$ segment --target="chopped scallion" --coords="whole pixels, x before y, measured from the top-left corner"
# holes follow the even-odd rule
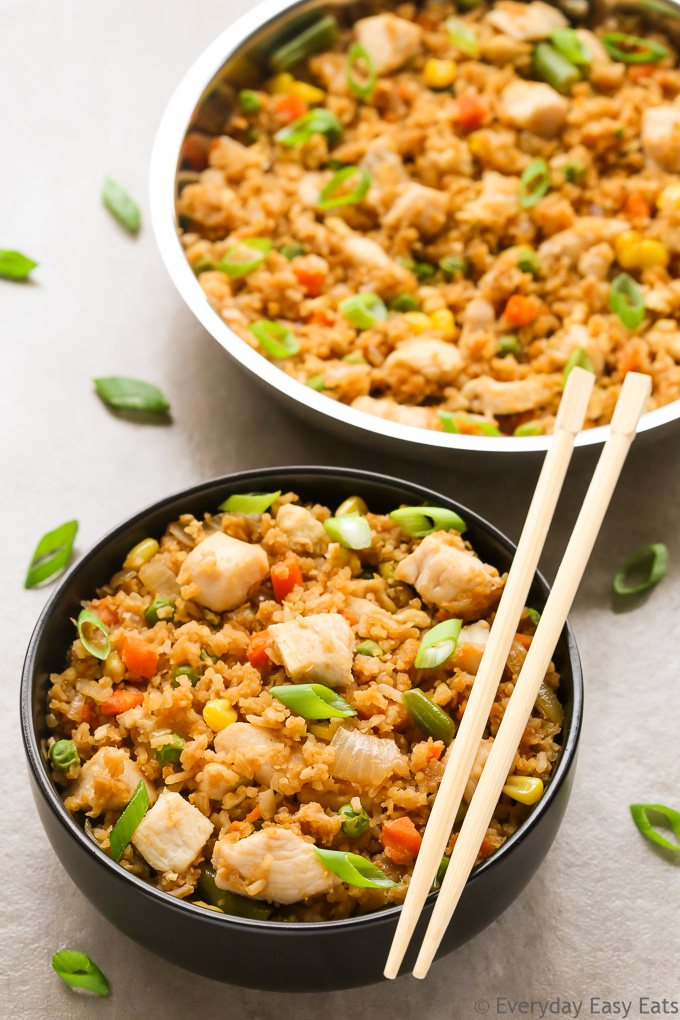
[[[138,206],[125,190],[115,181],[107,175],[105,179],[102,191],[102,200],[109,211],[128,232],[134,236],[138,233],[141,223],[141,214]]]
[[[125,377],[102,377],[94,380],[97,393],[106,404],[116,410],[133,411],[155,414],[163,414],[169,411],[170,405],[160,390],[154,385],[146,382]]]
[[[371,181],[371,176],[366,170],[357,166],[346,166],[341,170],[337,171],[329,182],[322,188],[315,206],[320,209],[330,209],[360,202],[368,191]],[[354,188],[348,192],[341,189],[353,178],[357,178],[357,182]]]
[[[387,309],[381,298],[374,294],[366,292],[361,292],[340,302],[339,309],[342,315],[354,326],[362,330],[370,328],[378,322],[387,320]]]
[[[530,162],[521,174],[519,186],[519,203],[525,209],[529,209],[536,205],[539,200],[546,195],[550,187],[550,172],[545,159],[540,158]]]
[[[351,513],[329,518],[324,521],[324,527],[330,538],[345,548],[354,549],[365,549],[371,546],[373,537],[370,526],[366,518],[358,513]]]
[[[274,137],[277,142],[289,148],[302,144],[315,134],[321,134],[326,136],[330,145],[336,144],[342,136],[343,128],[337,117],[329,110],[325,108],[314,108],[306,113],[301,117],[279,130]]]
[[[132,836],[149,808],[149,800],[147,788],[144,780],[140,780],[128,804],[111,831],[109,839],[111,854],[115,862],[119,861]]]
[[[473,58],[477,56],[479,52],[479,46],[476,33],[470,24],[452,16],[446,19],[446,26],[452,43],[463,53]]]
[[[322,374],[315,374],[309,377],[308,377],[305,383],[309,388],[317,392],[322,392],[326,389],[325,378]]]
[[[436,668],[448,660],[455,651],[462,626],[462,619],[450,619],[438,624],[422,635],[414,664],[417,669],[429,669]]]
[[[541,617],[541,613],[537,610],[527,607],[526,610],[528,617],[535,627],[537,627]]]
[[[315,719],[345,718],[356,716],[357,711],[333,690],[322,684],[294,684],[269,688],[269,693],[289,709],[307,719]]]
[[[263,263],[272,247],[271,240],[264,238],[248,238],[241,241],[229,248],[216,268],[233,278],[238,278],[251,272]]]
[[[628,596],[640,594],[659,583],[666,574],[669,560],[668,549],[664,543],[653,543],[641,547],[627,559],[615,576],[613,586],[615,593],[620,596]],[[632,584],[627,581],[632,573],[638,575],[643,569],[646,575],[636,584]]]
[[[71,950],[63,950],[54,954],[52,958],[52,965],[54,970],[69,987],[83,988],[100,996],[106,996],[109,990],[109,982],[97,965],[87,956],[79,951]]]
[[[398,884],[390,879],[374,864],[362,856],[349,852],[336,851],[324,849],[314,846],[315,851],[326,868],[346,883],[354,886],[370,888],[392,888]]]
[[[533,420],[521,424],[515,428],[513,435],[516,437],[525,437],[538,436],[544,434],[544,427],[540,420]]]
[[[13,280],[24,280],[29,274],[38,264],[31,259],[16,251],[8,250],[0,250],[0,277]]]
[[[356,654],[372,657],[380,656],[382,652],[380,645],[376,642],[371,640],[365,640],[356,649]]]
[[[328,49],[336,42],[339,36],[339,29],[336,19],[331,16],[324,16],[306,28],[299,34],[276,50],[270,58],[270,65],[275,74],[287,71],[304,59],[315,53]]]
[[[299,344],[293,332],[277,322],[266,320],[259,320],[250,325],[249,329],[264,350],[273,357],[281,359],[295,355],[299,350]]]
[[[281,496],[281,490],[270,493],[260,493],[232,494],[219,506],[218,510],[228,512],[248,514],[259,514],[263,513],[270,508],[273,503]]]
[[[457,412],[451,412],[440,410],[438,416],[446,432],[457,434],[475,434],[475,431],[484,435],[492,437],[500,437],[502,434],[496,426],[489,422],[479,419]]]
[[[579,164],[573,163],[569,163],[564,165],[564,173],[567,181],[579,185],[584,183],[586,176],[586,168]]]
[[[61,570],[66,566],[70,558],[78,528],[78,522],[74,520],[65,523],[42,537],[37,545],[25,578],[24,587],[28,589],[41,583]]]
[[[366,50],[355,42],[350,48],[346,65],[346,80],[350,89],[355,95],[364,100],[370,98],[375,86],[377,78],[377,72],[370,56]],[[353,72],[358,67],[361,77],[357,78]]]
[[[579,367],[594,374],[595,371],[593,363],[585,349],[577,346],[572,352],[565,366],[563,373],[563,385],[566,384],[566,381],[573,368]]]
[[[77,628],[79,637],[82,644],[88,653],[101,660],[106,659],[110,652],[109,630],[100,618],[96,614],[86,609],[82,609],[78,617]],[[85,632],[85,626],[88,624],[103,636],[103,641],[100,637],[99,643],[95,643]]]
[[[668,56],[669,50],[662,45],[653,41],[619,32],[610,32],[603,35],[600,40],[608,54],[615,60],[626,63],[635,64],[649,64],[656,63]]]
[[[458,514],[446,508],[427,506],[413,507],[401,507],[391,512],[389,516],[401,526],[405,533],[412,537],[421,538],[439,530],[455,530],[462,534],[467,530],[467,525]]]
[[[612,281],[609,299],[609,307],[619,318],[625,327],[629,330],[635,330],[643,320],[645,313],[644,294],[634,278],[627,273],[621,273]]]

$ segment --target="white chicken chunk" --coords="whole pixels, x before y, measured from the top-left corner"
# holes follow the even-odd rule
[[[320,683],[332,688],[347,686],[352,680],[353,643],[354,639],[351,628],[345,619],[337,613],[320,613],[269,626],[270,644],[269,653],[274,662],[283,666],[288,676],[295,682]]]
[[[185,873],[194,861],[212,833],[213,823],[179,794],[166,789],[161,794],[156,804],[144,817],[135,830],[132,839],[133,844],[151,867],[160,872]]]
[[[190,589],[184,597],[192,599],[211,610],[220,613],[235,608],[244,602],[252,591],[266,576],[269,570],[268,558],[262,547],[233,538],[218,531],[202,541],[189,553],[178,574],[179,584]]]
[[[151,804],[156,800],[156,793],[153,785],[146,780],[140,769],[131,759],[127,749],[106,746],[101,748],[87,761],[82,765],[78,776],[71,785],[65,803],[66,808],[71,812],[84,811],[91,817],[95,817],[108,810],[119,811],[126,807],[140,781],[144,780]]]
[[[500,0],[485,17],[487,22],[504,34],[519,40],[529,42],[549,38],[553,31],[568,26],[568,22],[564,15],[555,7],[540,0],[528,3],[514,2],[514,0]]]
[[[243,722],[235,722],[217,733],[214,739],[215,750],[229,755],[237,771],[251,771],[256,781],[263,786],[268,786],[275,782],[276,773],[289,769],[291,765],[302,767],[304,763],[300,752],[296,749],[292,750],[280,737],[266,729]]]
[[[465,803],[469,805],[473,797],[484,767],[491,751],[493,744],[493,738],[482,739],[480,743],[469,778],[464,791],[463,796]]]
[[[389,73],[403,66],[419,49],[423,29],[412,22],[389,13],[387,13],[359,20],[356,24],[357,42],[369,55],[378,74]]]
[[[518,193],[519,181],[517,177],[509,176],[492,171],[485,171],[482,176],[482,188],[477,197],[468,202],[457,214],[457,218],[463,222],[484,224],[498,229],[515,216],[519,208]]]
[[[456,345],[438,339],[416,338],[402,343],[390,353],[384,363],[384,370],[400,369],[421,374],[427,379],[440,385],[448,385],[457,377],[463,366],[463,358]]]
[[[442,229],[446,221],[448,208],[448,200],[445,192],[413,182],[400,186],[396,199],[390,209],[382,218],[382,225],[388,228],[415,227],[422,236],[432,236]]]
[[[368,396],[361,396],[352,401],[352,407],[356,409],[402,425],[443,431],[442,426],[436,411],[433,407],[422,407],[398,403],[390,398],[375,398]]]
[[[548,375],[536,375],[518,380],[500,381],[488,376],[481,376],[470,380],[462,387],[461,394],[472,410],[491,417],[521,413],[544,405],[562,390],[562,377],[558,373]]]
[[[457,642],[455,658],[455,665],[465,672],[473,675],[477,673],[489,637],[490,629],[489,624],[485,621],[481,620],[463,627]]]
[[[296,552],[318,555],[324,551],[328,542],[328,537],[322,523],[307,509],[293,503],[286,503],[280,509],[276,517],[277,527],[281,529],[288,538],[291,549]]]
[[[426,602],[437,605],[458,618],[467,619],[480,616],[499,600],[503,582],[496,568],[484,563],[466,548],[461,538],[455,534],[440,531],[426,536],[415,550],[399,563],[395,571],[396,579],[413,585]]]
[[[576,218],[573,227],[560,231],[541,243],[538,252],[541,264],[549,267],[551,263],[564,263],[575,265],[583,253],[598,244],[612,241],[621,233],[630,229],[630,224],[626,220],[601,216],[585,216]]]
[[[329,892],[339,880],[324,867],[311,844],[289,829],[275,826],[269,826],[235,842],[222,838],[215,845],[212,862],[216,872],[216,883],[219,888],[256,899],[285,904],[290,904]]]
[[[527,82],[518,80],[505,87],[501,95],[500,104],[502,115],[517,128],[528,130],[544,138],[553,138],[559,133],[565,121],[569,105],[568,100],[549,85],[541,82]]]
[[[205,765],[201,773],[196,777],[198,790],[207,795],[209,799],[221,802],[225,796],[234,786],[233,774],[229,768],[221,762],[209,761]]]
[[[641,140],[644,152],[647,158],[664,169],[673,172],[680,172],[680,106],[665,104],[659,106],[649,107],[644,110],[642,120]]]

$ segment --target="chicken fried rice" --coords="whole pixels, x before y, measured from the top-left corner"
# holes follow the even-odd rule
[[[120,570],[82,609],[65,671],[52,675],[48,711],[48,758],[67,809],[82,821],[89,836],[123,868],[168,893],[230,914],[290,921],[323,921],[368,912],[403,900],[434,797],[473,684],[505,578],[478,557],[461,535],[465,522],[445,508],[400,508],[388,516],[370,513],[360,497],[352,497],[334,512],[322,505],[303,505],[293,493],[232,496],[214,517],[180,516],[159,540],[148,537],[131,549]],[[541,796],[558,754],[563,711],[557,696],[560,678],[551,664],[477,859],[490,856],[518,827]],[[538,613],[531,607],[524,612],[446,851],[450,854],[534,633]]]

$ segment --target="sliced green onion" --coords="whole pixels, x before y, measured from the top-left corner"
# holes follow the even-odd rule
[[[451,412],[440,410],[438,416],[446,432],[457,434],[464,434],[459,423],[463,423],[478,428],[481,433],[487,436],[494,437],[500,437],[502,434],[498,428],[492,424],[488,422],[474,418],[458,412]]]
[[[197,880],[197,890],[210,906],[230,915],[258,920],[268,920],[274,908],[271,904],[233,893],[229,891],[220,889],[216,884],[216,872],[204,862],[200,867],[199,876]]]
[[[138,206],[125,190],[111,178],[107,176],[104,181],[102,192],[102,199],[107,209],[130,234],[136,235],[140,229],[141,221],[141,214]]]
[[[193,688],[199,680],[199,674],[190,665],[182,665],[174,668],[172,676],[173,678],[171,684],[175,688],[180,685],[176,678],[179,676],[187,676]]]
[[[248,514],[261,514],[268,510],[272,505],[281,495],[281,490],[270,493],[260,493],[232,494],[219,506],[218,510],[228,512]]]
[[[414,664],[416,668],[421,669],[436,668],[448,660],[455,651],[462,626],[462,619],[450,619],[438,624],[423,635],[416,655]]]
[[[109,630],[99,617],[87,609],[82,609],[78,617],[77,624],[78,634],[82,644],[88,653],[101,660],[106,659],[110,652]],[[103,635],[104,643],[95,644],[91,639],[86,636],[84,629],[86,624],[90,624]]]
[[[541,617],[541,613],[535,609],[527,607],[526,610],[527,614],[533,625],[537,627],[540,621]]]
[[[576,32],[573,28],[561,28],[552,32],[550,40],[554,47],[569,61],[573,64],[587,66],[591,64],[591,55],[587,48]]]
[[[37,545],[25,578],[24,587],[29,589],[49,578],[65,567],[70,558],[78,528],[78,522],[74,520],[65,523],[42,537]]]
[[[626,273],[621,273],[612,281],[609,299],[609,307],[619,318],[625,327],[629,330],[635,330],[643,320],[645,313],[644,295],[641,289],[633,277]]]
[[[279,323],[267,320],[259,320],[249,326],[249,330],[255,337],[262,348],[273,357],[280,359],[292,356],[299,352],[299,344],[294,333]]]
[[[62,739],[54,743],[49,750],[48,755],[53,768],[58,771],[67,771],[73,766],[80,764],[80,758],[75,743],[71,740]]]
[[[440,863],[435,879],[435,885],[438,887],[442,885],[450,862],[450,857],[444,855]]]
[[[336,42],[339,36],[339,31],[336,19],[330,16],[325,16],[306,28],[299,34],[276,50],[270,58],[270,65],[275,74],[287,71],[304,59],[315,53],[328,49]]]
[[[620,596],[627,596],[636,595],[649,589],[659,583],[663,578],[667,571],[669,559],[668,548],[662,543],[653,543],[640,548],[627,559],[615,576],[613,586],[615,593]],[[629,575],[646,568],[646,576],[638,584],[631,584],[627,583]]]
[[[296,242],[289,245],[283,245],[279,250],[281,255],[288,259],[289,261],[296,257],[304,254],[305,250],[304,246]]]
[[[410,294],[402,294],[397,296],[388,303],[389,310],[402,313],[420,310],[420,303],[414,295]]]
[[[446,19],[446,26],[452,43],[463,53],[471,57],[476,57],[479,52],[479,46],[477,36],[471,25],[455,17],[452,16]]]
[[[600,40],[608,54],[615,60],[631,64],[643,64],[656,63],[668,56],[669,50],[661,44],[620,32],[610,32],[603,35]]]
[[[261,108],[261,102],[256,92],[249,90],[241,90],[238,97],[240,107],[246,114],[251,115],[257,113]]]
[[[531,162],[522,172],[519,185],[519,203],[525,209],[529,209],[536,205],[539,200],[546,195],[550,187],[550,172],[545,159],[539,158]]]
[[[316,205],[318,209],[329,209],[357,203],[361,201],[370,187],[371,177],[367,171],[357,166],[347,166],[334,174],[333,178],[325,186],[320,193]],[[340,190],[345,183],[353,177],[358,177],[358,182],[352,191],[344,193]]]
[[[447,747],[455,735],[455,723],[447,713],[437,705],[421,691],[414,689],[403,693],[402,701],[412,719],[425,734],[436,740],[442,740]]]
[[[569,163],[564,165],[564,171],[566,179],[568,182],[580,185],[585,181],[587,171],[585,167],[579,164],[573,163]]]
[[[498,349],[497,356],[501,358],[511,354],[515,356],[519,355],[521,352],[521,346],[517,337],[511,334],[502,335],[498,340]]]
[[[572,352],[565,366],[563,373],[563,385],[566,384],[566,381],[573,368],[578,367],[595,374],[595,371],[593,363],[585,349],[577,346]]]
[[[323,684],[301,684],[285,685],[271,688],[269,693],[288,708],[307,719],[348,718],[357,714],[356,710],[333,690]]]
[[[176,609],[176,605],[175,601],[169,598],[161,596],[156,596],[145,611],[145,618],[149,626],[154,626],[160,619],[167,620],[172,620]],[[167,609],[171,609],[171,613],[164,613],[162,617],[159,614],[159,610]]]
[[[374,294],[366,292],[361,292],[340,302],[339,309],[342,315],[353,325],[361,330],[370,328],[378,322],[387,320],[387,309],[381,298]]]
[[[155,755],[158,761],[162,764],[178,764],[180,761],[181,753],[185,746],[185,742],[183,738],[176,734],[172,734],[166,742],[155,748]]]
[[[459,274],[464,277],[468,275],[469,271],[469,261],[464,255],[453,254],[443,257],[439,262],[439,268],[447,278],[452,278]]]
[[[516,427],[513,433],[514,437],[525,437],[538,436],[544,434],[544,426],[540,420],[533,420],[524,423]]]
[[[365,656],[374,657],[381,655],[382,651],[381,647],[377,642],[370,640],[366,640],[359,645],[356,649],[356,654],[365,655]]]
[[[229,248],[216,268],[232,278],[238,278],[248,274],[263,263],[272,247],[271,240],[264,238],[248,238],[241,241]]]
[[[541,42],[536,45],[533,54],[533,66],[537,77],[546,82],[561,93],[567,93],[575,83],[581,79],[581,74],[576,66],[564,57],[560,52],[547,42]]]
[[[335,514],[336,517],[351,514],[364,514],[368,513],[368,507],[363,498],[357,495],[353,495],[346,498],[337,508]]]
[[[325,379],[322,374],[316,374],[309,377],[305,382],[308,387],[318,392],[323,392],[326,388]]]
[[[370,547],[372,543],[372,534],[370,526],[366,518],[358,513],[351,513],[329,518],[324,521],[324,528],[331,539],[345,548],[354,549],[365,549]]]
[[[154,385],[146,382],[125,377],[104,377],[94,379],[96,391],[105,404],[117,410],[136,411],[158,414],[169,411],[170,405],[160,390]]]
[[[643,836],[660,847],[667,851],[671,851],[674,856],[680,854],[680,812],[662,805],[642,804],[630,805],[631,814],[636,825]],[[653,825],[666,827],[672,830],[676,838],[675,842],[666,839],[654,830]]]
[[[118,862],[123,852],[129,843],[132,836],[149,808],[149,800],[147,788],[144,780],[140,780],[128,804],[111,831],[109,839],[111,852],[114,861]]]
[[[367,813],[363,808],[356,812],[350,802],[340,807],[338,813],[343,819],[341,827],[344,834],[350,838],[357,838],[363,834],[367,829],[369,825],[369,817]]]
[[[392,888],[399,884],[390,879],[374,864],[362,856],[349,852],[336,851],[324,849],[314,846],[315,851],[326,868],[346,883],[354,886],[370,888]]]
[[[0,277],[7,279],[18,280],[23,280],[28,276],[32,269],[36,268],[38,263],[16,251],[8,250],[0,250]]]
[[[458,514],[445,508],[429,506],[419,507],[402,507],[390,513],[389,517],[399,524],[406,534],[412,537],[421,538],[439,530],[455,530],[462,534],[467,530],[467,525]]]
[[[330,145],[336,144],[342,136],[343,128],[336,115],[326,108],[321,107],[312,109],[296,120],[279,130],[274,136],[275,141],[289,148],[302,144],[315,134],[321,134],[326,136]]]
[[[517,267],[523,272],[527,272],[536,277],[540,271],[540,263],[538,253],[529,247],[522,247],[518,250]]]
[[[53,968],[66,984],[72,987],[83,988],[100,996],[106,996],[109,990],[109,982],[97,965],[87,956],[79,951],[71,950],[63,950],[53,954],[52,963]]]
[[[350,89],[355,95],[364,100],[370,97],[374,89],[377,79],[377,72],[370,56],[366,50],[355,42],[350,48],[346,65],[346,80]],[[353,70],[360,61],[365,65],[366,71],[361,80],[353,76]]]

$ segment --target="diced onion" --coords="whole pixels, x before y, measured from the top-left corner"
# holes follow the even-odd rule
[[[393,773],[402,760],[402,756],[395,742],[389,738],[381,738],[355,730],[341,728],[336,731],[330,745],[335,753],[334,762],[328,767],[332,775],[369,788],[377,787]]]
[[[152,594],[167,597],[177,597],[180,593],[180,587],[175,574],[163,563],[155,559],[141,567],[139,571],[139,577],[143,584]]]

